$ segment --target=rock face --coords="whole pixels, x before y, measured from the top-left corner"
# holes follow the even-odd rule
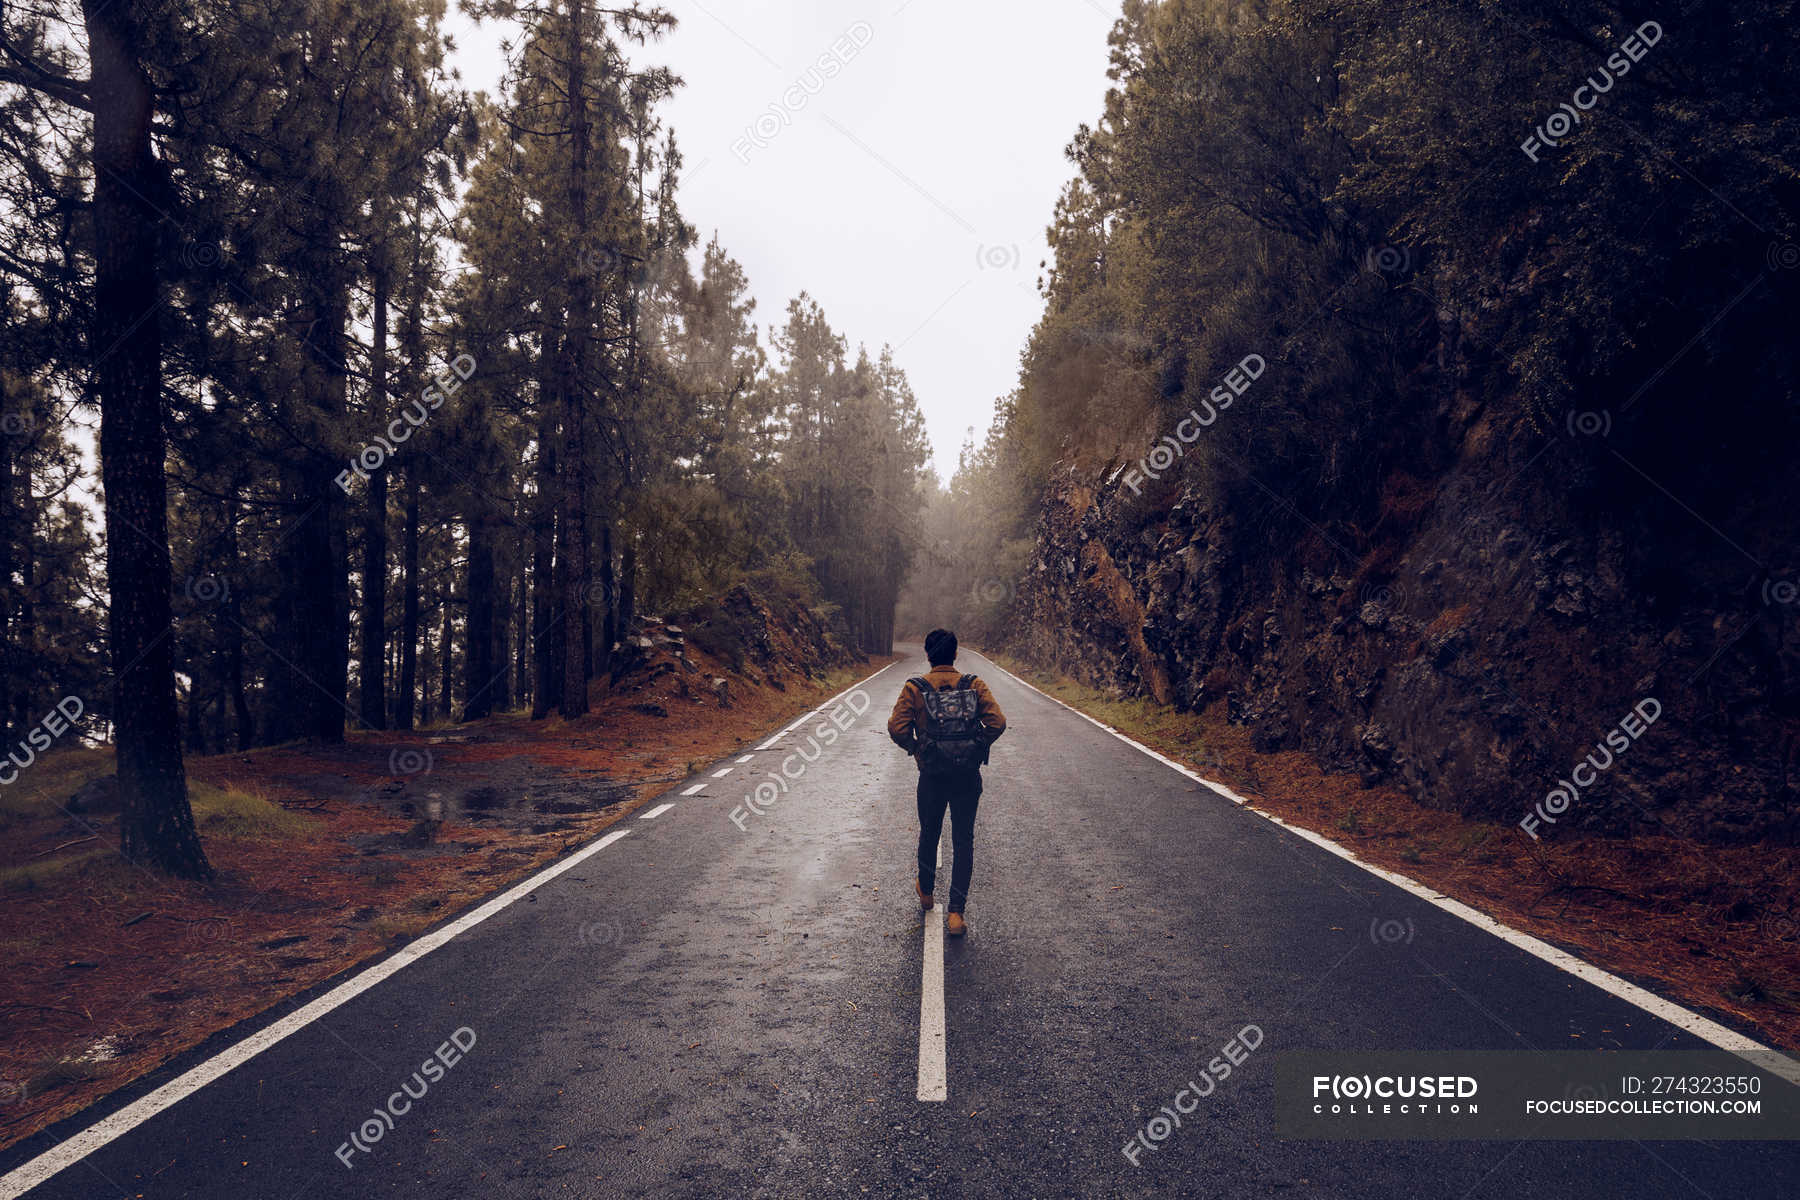
[[[1011,648],[1024,658],[1119,695],[1140,695],[1193,711],[1223,700],[1229,721],[1249,727],[1259,751],[1308,750],[1330,769],[1399,784],[1425,805],[1516,824],[1537,812],[1537,837],[1578,826],[1616,832],[1657,829],[1708,841],[1794,840],[1800,827],[1795,784],[1800,776],[1800,613],[1793,573],[1755,573],[1700,537],[1650,557],[1629,520],[1577,515],[1536,493],[1515,501],[1493,482],[1518,464],[1463,462],[1433,481],[1391,480],[1383,527],[1354,543],[1316,526],[1296,546],[1258,547],[1251,519],[1211,507],[1197,488],[1177,482],[1136,495],[1114,479],[1065,470],[1042,495],[1035,555],[1018,597]],[[1648,697],[1659,716],[1620,724]]]
[[[720,708],[732,708],[734,697],[730,679],[709,672],[690,686],[689,675],[700,676],[703,665],[688,655],[692,647],[751,684],[784,690],[788,679],[811,679],[831,668],[866,659],[851,650],[801,601],[779,593],[771,596],[741,583],[716,600],[681,615],[679,625],[655,616],[640,615],[614,649],[610,685],[614,691],[643,692],[659,689],[664,676],[672,677],[675,696],[694,703],[706,697]],[[644,703],[631,706],[656,717],[668,715],[660,703]]]
[[[825,669],[864,660],[865,656],[847,648],[851,643],[835,634],[812,609],[790,597],[770,596],[741,583],[716,600],[680,616],[683,639],[729,664],[733,670],[781,688],[784,676],[812,677]],[[729,699],[715,688],[714,693],[723,706]]]

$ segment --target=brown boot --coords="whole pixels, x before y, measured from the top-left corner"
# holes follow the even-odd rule
[[[967,929],[967,925],[961,913],[952,912],[947,914],[945,922],[945,930],[948,935],[953,937],[965,935]]]
[[[930,911],[933,907],[933,899],[932,895],[924,891],[918,880],[915,878],[915,889],[923,911]]]

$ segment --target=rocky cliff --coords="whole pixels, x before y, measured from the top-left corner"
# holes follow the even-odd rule
[[[1535,471],[1589,478],[1606,451],[1558,441],[1530,456],[1495,445],[1476,414],[1446,412],[1460,455],[1434,480],[1397,476],[1385,481],[1378,517],[1366,532],[1299,518],[1299,542],[1269,545],[1263,514],[1283,504],[1274,494],[1263,512],[1221,508],[1205,489],[1171,478],[1137,492],[1123,467],[1091,473],[1066,468],[1041,497],[1036,553],[1020,589],[1012,650],[1089,684],[1191,710],[1212,709],[1251,730],[1258,750],[1307,749],[1329,769],[1400,784],[1422,804],[1502,821],[1535,838],[1576,826],[1618,832],[1651,827],[1711,841],[1795,840],[1800,681],[1800,609],[1794,572],[1764,565],[1671,494],[1665,504],[1595,505],[1593,488],[1548,489]],[[1793,490],[1780,472],[1760,484],[1765,518],[1771,493]]]

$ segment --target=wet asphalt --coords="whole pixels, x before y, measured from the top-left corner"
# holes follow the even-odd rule
[[[1273,1123],[1274,1055],[1282,1050],[1704,1048],[1697,1040],[1236,807],[965,652],[958,665],[987,679],[1010,722],[992,757],[979,814],[968,936],[945,945],[948,1102],[916,1100],[923,935],[912,886],[914,766],[885,738],[884,719],[905,676],[925,669],[918,649],[862,687],[870,702],[828,745],[811,743],[824,718],[707,768],[701,795],[659,797],[674,807],[653,819],[625,818],[625,838],[56,1175],[30,1196],[165,1198],[807,1196],[1751,1197],[1789,1195],[1800,1174],[1800,1145],[1789,1143],[1609,1142],[1302,1142],[1277,1140]],[[1134,1166],[1122,1148],[1248,1023],[1265,1036],[1238,1069]],[[305,1001],[303,996],[1,1158],[8,1170]]]

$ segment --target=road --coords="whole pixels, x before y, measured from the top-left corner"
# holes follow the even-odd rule
[[[208,1198],[903,1195],[907,1196],[1750,1197],[1782,1195],[1800,1175],[1800,1146],[1789,1142],[1284,1142],[1273,1136],[1273,1055],[1284,1049],[1705,1048],[1696,1038],[1229,802],[966,652],[961,665],[987,678],[1010,721],[987,773],[966,939],[935,942],[911,895],[914,767],[885,737],[884,717],[904,676],[924,668],[916,646],[862,688],[871,702],[809,765],[794,757],[822,716],[725,762],[617,825],[607,845],[179,1100],[115,1114],[115,1136],[30,1190],[31,1197]],[[1230,1077],[1135,1167],[1121,1149],[1247,1023],[1265,1038]],[[11,1170],[285,1014],[291,1022],[323,990],[219,1039],[105,1106],[14,1150],[0,1165]],[[920,1100],[922,987],[927,950],[942,954],[944,1101]],[[758,813],[742,806],[759,782],[769,796],[784,762],[797,778]],[[0,1187],[6,1197],[32,1176],[13,1174]]]

